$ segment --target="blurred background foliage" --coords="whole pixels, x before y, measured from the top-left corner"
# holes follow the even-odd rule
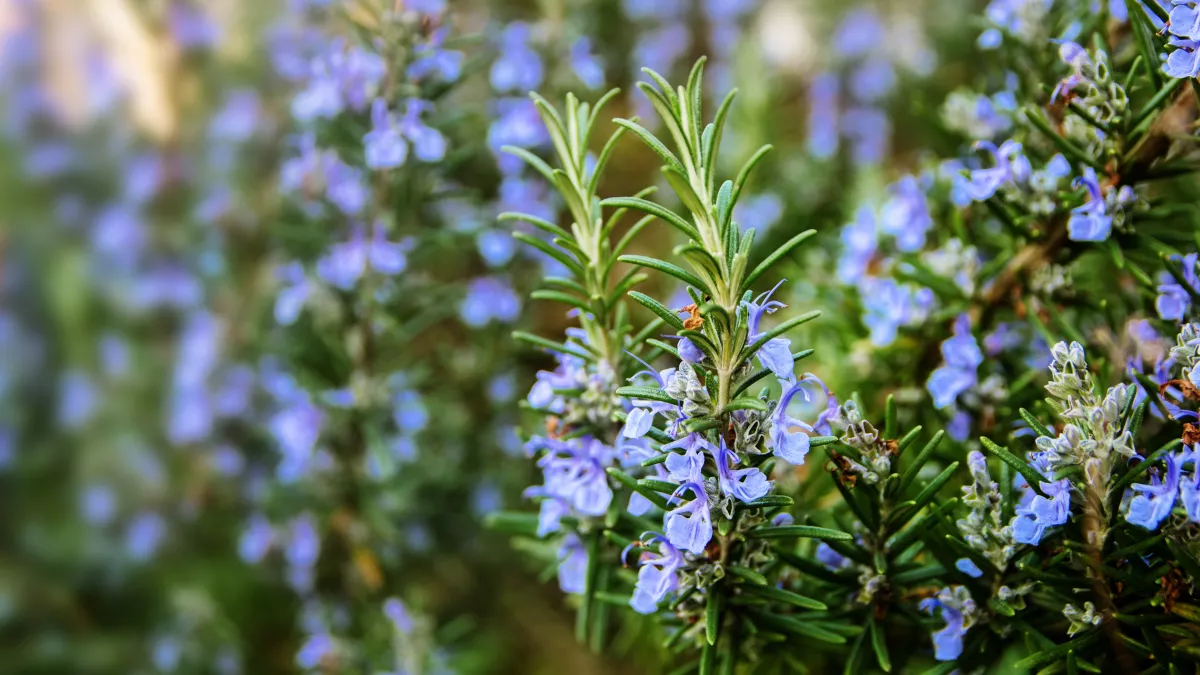
[[[0,673],[169,673],[405,672],[526,673],[653,672],[653,648],[631,624],[602,658],[575,644],[567,610],[547,573],[479,523],[493,509],[518,506],[535,473],[515,436],[519,400],[550,359],[511,344],[512,327],[558,335],[569,322],[552,303],[522,303],[548,262],[516,247],[494,215],[505,210],[558,212],[545,187],[504,167],[489,139],[538,136],[505,115],[505,104],[535,86],[549,98],[631,85],[644,64],[676,78],[700,55],[710,56],[710,92],[719,97],[736,82],[741,91],[724,147],[733,167],[764,142],[776,145],[750,186],[761,251],[811,226],[819,238],[785,268],[793,307],[826,311],[804,338],[817,352],[809,367],[838,392],[864,386],[866,333],[853,298],[832,282],[839,232],[858,203],[931,157],[952,155],[964,141],[940,121],[943,102],[956,87],[976,83],[973,17],[985,3],[956,0],[833,3],[817,0],[453,1],[449,3],[361,0],[328,3],[153,0],[11,0],[1,9],[4,152],[0,154],[0,296],[0,398]],[[372,303],[396,347],[377,368],[403,374],[384,404],[409,446],[381,452],[393,466],[368,468],[382,440],[361,438],[369,413],[326,404],[319,394],[345,385],[362,347],[345,327],[362,307],[333,288],[312,290],[304,318],[284,326],[278,319],[279,296],[293,283],[279,273],[293,259],[313,267],[346,225],[279,186],[299,128],[291,107],[303,80],[288,73],[284,42],[313,29],[363,42],[399,40],[389,21],[425,37],[437,26],[451,30],[445,48],[462,53],[458,76],[420,88],[436,105],[429,122],[447,139],[444,156],[424,166],[411,158],[385,203],[395,230],[412,241],[403,288]],[[657,161],[638,143],[620,144],[603,195],[626,195],[658,180]],[[324,422],[320,448],[290,472],[287,448],[311,421],[280,418],[296,391],[310,392]],[[322,143],[356,141],[370,126],[365,115],[321,130]],[[527,77],[535,66],[545,75],[498,92],[496,64],[506,60]],[[647,116],[643,99],[622,95],[606,113]],[[642,252],[670,246],[661,231],[638,240]],[[524,25],[529,35],[514,47],[513,25]],[[315,638],[338,634],[336,650]],[[877,404],[886,393],[858,389]],[[822,124],[849,120],[830,134]]]

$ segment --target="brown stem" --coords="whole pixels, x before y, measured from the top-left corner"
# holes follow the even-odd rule
[[[1107,522],[1103,483],[1089,479],[1087,489],[1084,495],[1085,505],[1082,523],[1087,566],[1098,608],[1103,616],[1102,628],[1111,645],[1112,651],[1122,673],[1138,673],[1138,668],[1124,641],[1115,617],[1117,610],[1108,581],[1103,572],[1103,552],[1107,534]]]
[[[1049,235],[1046,239],[1026,246],[1016,253],[986,291],[981,294],[970,311],[972,323],[981,327],[990,324],[997,310],[1016,288],[1026,274],[1050,263],[1068,240],[1068,232],[1065,221],[1060,218],[1048,224]]]

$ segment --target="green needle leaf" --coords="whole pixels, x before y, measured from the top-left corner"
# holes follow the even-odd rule
[[[764,584],[747,584],[740,586],[744,591],[768,599],[788,604],[805,609],[821,611],[828,609],[827,605],[821,601],[768,585]]]
[[[720,620],[723,595],[718,591],[719,587],[715,586],[709,588],[709,593],[706,605],[705,618],[705,628],[706,640],[708,645],[715,645],[718,635]]]
[[[891,663],[886,644],[886,640],[884,632],[876,621],[872,613],[868,621],[868,630],[871,635],[872,646],[875,652],[877,661],[881,669],[885,672],[891,672]]]
[[[897,494],[904,494],[908,487],[916,477],[924,465],[933,454],[945,434],[945,431],[938,431],[919,453],[912,463],[907,467],[901,476],[900,482],[897,488]]]
[[[695,228],[676,213],[654,202],[636,197],[619,197],[605,199],[600,202],[602,207],[632,208],[657,217],[677,229],[691,239],[697,241],[701,240],[699,233]]]
[[[637,255],[621,255],[619,261],[627,263],[652,268],[679,279],[685,283],[707,294],[711,295],[708,285],[690,273],[675,265],[653,258]]]
[[[816,230],[811,229],[794,236],[769,255],[747,275],[745,279],[742,283],[742,287],[749,287],[761,276],[766,272],[780,259],[789,253],[800,244],[812,236],[816,234]]]
[[[747,532],[747,538],[764,539],[803,538],[815,538],[833,541],[850,541],[854,539],[851,534],[831,529],[813,526],[799,525],[790,526],[762,527]]]
[[[886,400],[885,411],[885,422],[884,439],[895,439],[898,430],[897,413],[895,398],[893,394],[889,394]]]
[[[511,336],[517,340],[555,352],[574,356],[589,361],[594,360],[594,357],[581,349],[562,343],[555,342],[542,337],[521,331],[514,331]]]
[[[1045,436],[1053,438],[1055,434],[1037,419],[1034,415],[1024,408],[1020,408],[1018,412],[1020,415],[1039,436]]]
[[[678,331],[684,329],[683,321],[679,318],[678,313],[673,311],[654,299],[640,292],[632,291],[628,295],[632,299],[658,315],[663,321]]]
[[[998,457],[1012,468],[1024,476],[1032,489],[1040,495],[1045,496],[1040,484],[1048,480],[1025,462],[1004,448],[1000,447],[986,437],[981,437],[980,440],[986,450]]]
[[[621,483],[632,489],[647,498],[659,508],[665,510],[668,508],[668,500],[654,490],[639,484],[638,480],[620,470],[615,467],[608,467],[606,470],[608,474]]]
[[[538,526],[538,516],[534,513],[522,512],[500,511],[488,515],[485,519],[484,524],[486,528],[493,531],[516,535],[536,537]]]

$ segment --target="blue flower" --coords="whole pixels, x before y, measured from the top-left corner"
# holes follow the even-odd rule
[[[140,256],[148,239],[147,229],[136,208],[127,204],[114,204],[105,207],[97,214],[91,226],[90,242],[98,258],[102,261],[119,268],[132,268]]]
[[[880,347],[889,345],[895,341],[899,327],[915,324],[925,319],[934,302],[934,294],[930,289],[901,285],[893,278],[876,278],[868,277],[861,282],[858,289],[863,308],[863,322],[870,331],[872,343]]]
[[[445,155],[447,144],[444,136],[437,130],[423,123],[420,117],[432,109],[432,104],[427,101],[416,99],[411,99],[407,102],[405,113],[399,123],[400,132],[412,143],[414,154],[423,162],[439,162]]]
[[[1059,181],[1072,173],[1070,164],[1062,154],[1055,154],[1043,169],[1032,173],[1029,180],[1031,186],[1043,192],[1052,192],[1057,189]]]
[[[250,564],[256,564],[264,558],[270,549],[274,536],[274,531],[268,519],[260,513],[255,513],[249,519],[239,539],[238,546],[239,555],[242,560]]]
[[[326,197],[347,216],[353,216],[361,213],[369,197],[369,191],[361,171],[344,163],[334,155],[325,155],[323,165],[326,181]]]
[[[436,73],[447,83],[456,81],[460,77],[464,56],[463,52],[446,50],[441,47],[450,31],[446,26],[434,31],[427,42],[418,46],[414,50],[414,60],[407,70],[407,75],[411,78],[420,80]]]
[[[672,502],[688,492],[693,493],[693,499],[679,507],[666,513],[666,532],[669,542],[677,548],[688,551],[695,555],[701,555],[712,537],[713,531],[708,497],[702,484],[694,482],[681,485],[670,498]]]
[[[1192,473],[1182,478],[1179,483],[1180,499],[1184,506],[1188,519],[1193,523],[1200,523],[1200,444],[1194,445],[1189,453],[1186,449],[1179,454],[1178,463],[1181,469],[1187,463],[1192,463]]]
[[[392,403],[394,407],[392,416],[397,428],[408,433],[418,433],[427,427],[429,419],[429,413],[420,396],[416,391],[401,388],[392,395]]]
[[[72,430],[80,428],[90,420],[95,412],[98,401],[98,396],[95,385],[86,373],[78,370],[70,370],[62,376],[59,386],[58,411],[58,421],[66,428]]]
[[[344,49],[342,40],[338,39],[331,44],[328,62],[330,71],[336,79],[345,104],[353,110],[362,110],[374,94],[387,72],[386,62],[377,54],[354,45]]]
[[[935,658],[940,661],[953,661],[961,655],[963,647],[963,638],[969,627],[967,623],[968,615],[974,612],[975,605],[966,589],[960,586],[952,586],[941,590],[936,597],[922,600],[919,605],[920,609],[932,613],[938,610],[947,626],[933,634],[933,641],[935,649]]]
[[[117,496],[110,486],[99,484],[87,485],[80,497],[80,506],[84,520],[90,524],[100,526],[107,525],[115,517],[117,510]]]
[[[446,11],[447,5],[446,0],[406,0],[403,6],[405,9],[432,17],[439,15]]]
[[[886,31],[882,20],[875,11],[865,8],[858,8],[846,14],[832,36],[832,47],[839,56],[849,58],[861,56],[872,52],[877,49],[886,37]]]
[[[211,399],[207,389],[207,381],[218,360],[217,346],[220,342],[221,331],[218,322],[207,312],[197,311],[189,318],[180,337],[180,344],[168,413],[167,435],[173,444],[180,445],[197,442],[207,437],[212,427],[214,416]]]
[[[476,237],[476,246],[480,255],[490,267],[501,267],[507,264],[512,259],[516,252],[516,244],[510,233],[498,230],[488,229],[479,233]]]
[[[790,348],[790,340],[782,337],[776,337],[769,340],[760,347],[756,355],[761,364],[770,370],[782,383],[795,381],[794,362]],[[760,323],[763,315],[772,313],[787,306],[781,302],[769,299],[784,281],[782,279],[774,288],[756,298],[753,302],[748,301],[743,304],[748,311],[748,343],[753,343],[761,336]]]
[[[1001,187],[1007,184],[1021,184],[1029,179],[1031,172],[1029,161],[1023,154],[1023,149],[1020,143],[1008,139],[998,148],[989,141],[980,141],[975,147],[985,150],[993,156],[995,167],[970,171],[967,184],[968,193],[976,201],[984,201],[994,196]]]
[[[838,101],[840,84],[836,74],[827,72],[816,75],[810,84],[808,92],[809,110],[807,148],[815,158],[824,159],[830,158],[837,152],[839,141],[839,124]]]
[[[277,440],[283,457],[276,469],[277,476],[281,481],[288,482],[297,480],[308,471],[324,421],[324,416],[320,409],[303,397],[285,404],[283,408],[269,419],[268,427]]]
[[[302,513],[292,521],[289,531],[289,537],[284,549],[284,557],[287,562],[289,581],[297,591],[308,591],[313,584],[314,569],[320,553],[320,538],[315,520],[310,513]]]
[[[588,89],[595,89],[603,85],[605,77],[603,64],[593,53],[590,39],[586,37],[580,37],[571,45],[569,59],[571,68]]]
[[[528,25],[523,22],[513,22],[505,28],[499,42],[500,53],[493,63],[490,73],[490,82],[494,90],[498,92],[516,91],[523,93],[536,89],[541,83],[543,78],[543,64],[539,55],[529,45],[530,30]]]
[[[322,632],[311,636],[306,640],[298,651],[296,657],[296,662],[299,667],[306,670],[316,669],[333,651],[333,640],[328,634]]]
[[[897,78],[894,67],[889,59],[875,57],[867,60],[850,74],[849,89],[852,95],[858,100],[865,103],[873,103],[888,95],[895,86]]]
[[[637,491],[632,491],[626,506],[626,511],[633,516],[642,516],[651,511],[655,505],[646,497]]]
[[[1170,321],[1183,321],[1191,305],[1191,294],[1188,289],[1175,281],[1174,277],[1164,274],[1164,283],[1158,286],[1158,295],[1155,305],[1160,318]],[[1182,262],[1182,276],[1192,292],[1200,291],[1200,279],[1197,272],[1197,264],[1200,255],[1193,253],[1181,258],[1177,256],[1172,259]]]
[[[283,326],[291,325],[297,320],[310,293],[310,288],[304,273],[302,265],[296,260],[278,269],[277,275],[280,280],[286,284],[280,291],[276,299],[274,314],[277,323]]]
[[[383,606],[384,615],[390,620],[398,632],[405,634],[412,634],[414,627],[414,622],[411,615],[402,601],[397,598],[394,597],[386,599]]]
[[[916,177],[909,175],[892,184],[889,188],[891,196],[881,209],[880,220],[882,231],[895,237],[897,248],[905,252],[917,251],[924,247],[927,233],[933,224],[924,190]]]
[[[199,8],[185,2],[176,1],[171,4],[168,10],[168,25],[172,36],[179,47],[184,50],[202,49],[214,46],[220,38],[220,30],[216,23]]]
[[[262,107],[258,94],[252,89],[240,89],[229,92],[221,108],[215,113],[209,125],[209,135],[216,139],[233,143],[243,142],[251,137],[257,129]]]
[[[771,489],[773,484],[758,468],[732,469],[740,460],[738,454],[727,448],[722,437],[719,449],[710,448],[718,471],[720,487],[725,494],[738,499],[745,503],[752,502],[765,496]]]
[[[965,314],[959,316],[954,325],[954,336],[943,342],[941,348],[944,364],[932,372],[925,386],[933,397],[935,407],[946,408],[954,404],[958,396],[975,385],[978,381],[977,370],[984,358],[976,340],[970,331],[970,318]]]
[[[482,277],[469,282],[467,294],[459,308],[460,317],[468,327],[479,328],[493,321],[504,323],[512,322],[520,312],[520,299],[510,286],[503,280],[493,277]]]
[[[1193,2],[1181,0],[1174,0],[1175,5],[1169,13],[1168,29],[1171,34],[1188,39],[1200,39],[1200,10],[1195,7]]]
[[[530,450],[546,450],[538,463],[543,472],[544,484],[526,490],[526,496],[539,496],[559,500],[561,504],[550,507],[549,518],[565,504],[579,514],[589,516],[601,516],[605,514],[613,497],[605,469],[611,464],[615,454],[613,449],[592,437],[588,436],[565,441],[536,437],[532,439],[527,446]]]
[[[391,169],[403,165],[407,159],[408,147],[383,99],[378,98],[373,101],[371,109],[371,129],[363,138],[366,166],[373,169]]]
[[[1163,72],[1171,77],[1188,79],[1200,76],[1200,40],[1173,38],[1169,38],[1168,44],[1177,48],[1169,53],[1163,67]]]
[[[999,29],[994,39],[997,46],[1001,43],[1003,34],[1009,34],[1021,38],[1028,35],[1035,27],[1031,23],[1043,21],[1045,17],[1045,12],[1052,6],[1053,0],[991,0],[985,11],[988,20]]]
[[[1060,82],[1055,88],[1052,94],[1051,101],[1056,101],[1061,97],[1065,97],[1073,90],[1081,84],[1088,82],[1090,78],[1085,74],[1085,70],[1094,70],[1093,62],[1083,47],[1076,43],[1068,40],[1060,42],[1059,54],[1062,61],[1072,68],[1073,73]]]
[[[165,673],[175,672],[178,667],[182,650],[178,640],[173,637],[160,637],[154,641],[151,657],[155,668],[159,671]]]
[[[754,228],[760,235],[765,232],[781,218],[785,207],[779,196],[770,193],[751,196],[742,196],[733,211],[733,218],[743,233],[749,228]]]
[[[683,438],[662,446],[661,451],[670,453],[664,463],[668,474],[668,480],[681,484],[696,483],[703,483],[702,471],[705,460],[703,452],[706,450],[715,454],[717,449],[699,433],[692,433]],[[678,449],[684,449],[682,454],[673,452]]]
[[[310,122],[317,119],[332,118],[339,114],[343,108],[343,103],[339,86],[335,80],[325,76],[319,76],[310,80],[306,87],[296,94],[291,103],[291,114],[298,122]]]
[[[816,560],[831,570],[838,570],[851,567],[853,562],[836,551],[826,543],[823,542],[818,545],[815,556]]]
[[[817,377],[809,373],[798,381],[792,384],[784,391],[768,419],[768,437],[773,453],[778,457],[794,465],[802,465],[810,448],[810,440],[808,432],[820,432],[828,429],[828,420],[837,412],[837,400]],[[810,389],[820,387],[827,397],[826,409],[821,412],[813,425],[789,416],[787,412],[793,398],[801,393],[806,401],[812,401]]]
[[[548,194],[548,190],[543,181],[529,179],[514,175],[504,177],[499,187],[499,197],[496,207],[499,212],[516,210],[545,219],[553,221],[557,216],[557,211],[553,198]],[[507,154],[504,156],[513,159],[518,159]],[[501,168],[503,172],[504,167],[502,162]]]
[[[621,4],[623,13],[627,18],[635,21],[640,20],[658,19],[663,20],[678,19],[691,5],[684,0],[662,0],[652,3],[648,3],[641,0],[622,0]]]
[[[705,355],[689,338],[683,337],[678,341],[677,349],[681,359],[687,363],[696,364],[704,360]]]
[[[891,123],[888,115],[885,111],[873,106],[854,106],[846,110],[841,119],[842,134],[851,142],[851,158],[855,166],[860,167],[877,164],[883,158],[887,151],[891,134]]]
[[[981,577],[983,573],[976,563],[969,558],[961,558],[956,561],[955,565],[958,570],[973,578],[977,578]]]
[[[1085,167],[1083,175],[1075,180],[1073,184],[1076,188],[1083,186],[1087,191],[1088,201],[1074,209],[1068,223],[1069,238],[1073,241],[1104,241],[1109,237],[1112,226],[1112,217],[1109,213],[1095,170],[1091,167]]]
[[[878,230],[874,211],[869,206],[863,205],[856,212],[855,219],[841,228],[841,238],[843,249],[838,261],[837,272],[838,279],[843,283],[849,285],[857,284],[866,277],[870,264],[874,258],[878,247]]]
[[[571,506],[565,500],[547,496],[540,504],[537,534],[538,537],[544,537],[548,534],[558,531],[561,527],[561,518],[571,514]],[[526,494],[532,494],[527,489]]]
[[[1137,484],[1132,486],[1132,490],[1136,493],[1129,503],[1126,521],[1152,531],[1157,529],[1163,520],[1169,516],[1175,504],[1179,491],[1180,476],[1182,468],[1179,453],[1166,455],[1165,459],[1167,466],[1165,474],[1151,476],[1150,484]]]
[[[634,47],[631,63],[640,64],[660,72],[669,72],[674,63],[686,52],[691,42],[691,33],[686,26],[677,21],[673,21],[658,29],[640,32]],[[646,99],[639,98],[639,102]],[[641,2],[641,4],[654,4]]]
[[[364,230],[361,226],[353,227],[350,241],[334,244],[329,253],[317,262],[318,275],[326,282],[342,290],[351,290],[368,269],[387,275],[400,274],[407,266],[407,253],[412,247],[412,240],[395,243],[387,241],[383,225],[378,223],[374,226],[371,241],[366,240]]]
[[[656,612],[659,604],[667,594],[679,589],[678,572],[686,564],[682,553],[663,536],[655,533],[644,533],[641,538],[641,547],[646,548],[655,543],[658,549],[657,555],[650,551],[643,551],[640,557],[638,577],[630,603],[631,607],[640,614],[652,614]],[[629,548],[622,553],[622,560],[627,555]]]
[[[158,513],[151,511],[141,513],[135,517],[126,530],[125,547],[130,557],[136,562],[144,562],[150,559],[157,550],[167,531],[166,521]]]
[[[531,100],[520,98],[510,98],[497,101],[495,117],[488,131],[488,147],[495,153],[502,172],[509,176],[523,170],[524,165],[519,158],[500,152],[503,147],[509,145],[524,148],[533,148],[548,142],[549,136],[538,114],[536,106]],[[519,200],[514,201],[501,194],[501,200],[516,207],[523,212],[530,212],[527,206]],[[531,212],[535,215],[541,215],[536,212]]]
[[[1068,520],[1070,513],[1070,481],[1064,478],[1057,481],[1039,483],[1046,496],[1035,495],[1026,503],[1017,507],[1011,523],[1013,538],[1016,542],[1033,545],[1039,544],[1048,527],[1064,524]]]
[[[561,590],[566,593],[581,593],[585,592],[588,561],[588,555],[577,535],[569,532],[564,538],[557,552],[558,561],[557,576]]]
[[[652,426],[657,415],[675,411],[682,415],[681,409],[678,405],[659,401],[635,399],[631,399],[632,408],[628,411],[625,425],[622,431],[622,436],[629,438],[638,438],[644,436]],[[665,389],[669,380],[674,376],[675,372],[673,368],[657,372],[648,367],[628,379],[633,383],[638,377],[649,376],[660,389]]]
[[[566,401],[555,389],[572,389],[587,378],[586,363],[580,358],[566,354],[554,353],[559,365],[554,371],[539,371],[536,376],[537,380],[527,396],[528,403],[535,408],[542,408],[557,414],[566,412]]]
[[[953,413],[945,428],[946,433],[954,440],[961,442],[966,441],[970,434],[972,423],[972,416],[965,411],[958,410]]]

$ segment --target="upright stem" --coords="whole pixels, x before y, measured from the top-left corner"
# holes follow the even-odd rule
[[[1085,497],[1083,523],[1084,544],[1087,552],[1087,565],[1092,581],[1093,592],[1103,617],[1102,629],[1108,638],[1122,673],[1138,673],[1136,665],[1122,637],[1115,618],[1117,611],[1108,582],[1103,570],[1103,552],[1107,534],[1107,519],[1105,515],[1105,507],[1104,482],[1089,479]]]
[[[720,346],[721,352],[721,362],[717,367],[718,384],[717,411],[723,411],[729,403],[732,389],[733,361],[736,357],[737,347],[732,344],[733,336],[726,327],[722,329],[722,337]]]

